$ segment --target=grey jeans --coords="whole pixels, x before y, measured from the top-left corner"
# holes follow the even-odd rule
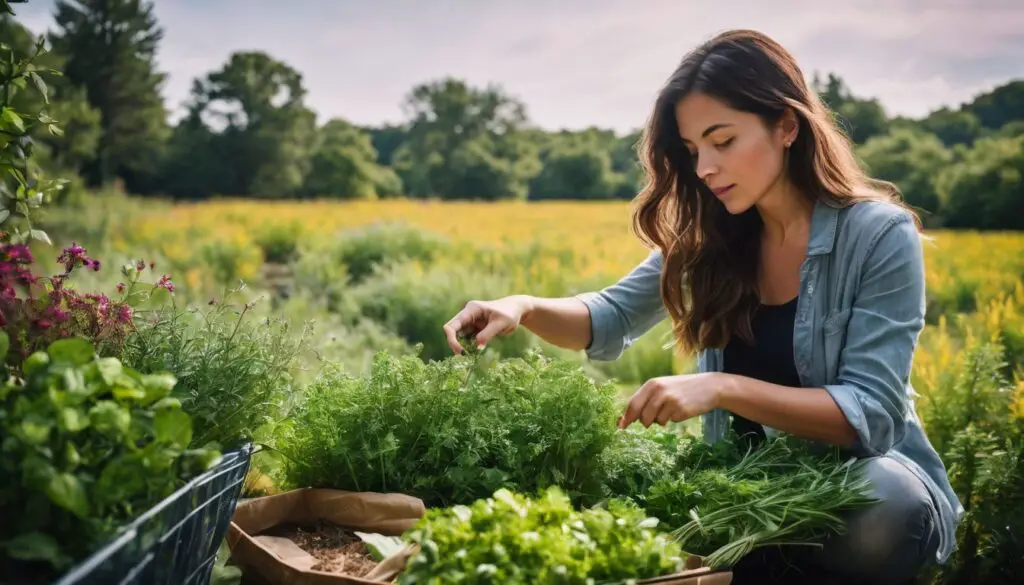
[[[875,505],[852,513],[847,519],[847,532],[832,537],[819,552],[818,559],[826,570],[848,581],[881,584],[904,583],[916,576],[923,568],[935,563],[939,537],[938,514],[932,499],[924,484],[900,463],[883,456],[868,459],[865,472],[874,485],[874,495],[881,501]]]

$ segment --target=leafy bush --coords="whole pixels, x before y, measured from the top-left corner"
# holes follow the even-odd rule
[[[290,323],[282,319],[255,319],[250,302],[237,309],[229,299],[204,308],[180,309],[172,305],[156,309],[144,319],[137,319],[137,331],[126,343],[124,360],[141,372],[172,371],[179,377],[175,395],[193,418],[197,445],[215,442],[225,447],[231,447],[268,435],[270,426],[282,420],[294,391],[293,374],[296,358],[305,342],[304,333],[294,337]]]
[[[394,263],[417,261],[428,263],[444,252],[449,245],[447,240],[419,229],[399,223],[380,223],[344,232],[331,253],[333,260],[347,267],[347,271],[353,283],[358,283],[371,275],[376,267]]]
[[[613,500],[604,508],[574,510],[569,499],[558,487],[550,487],[534,498],[502,489],[486,499],[477,500],[470,505],[443,509],[431,509],[404,538],[419,545],[419,553],[412,558],[397,580],[398,585],[430,582],[436,584],[474,582],[501,583],[549,583],[570,584],[615,583],[670,574],[682,569],[684,554],[672,539],[656,530],[657,520],[646,516],[640,508],[626,502]]]
[[[169,373],[138,374],[113,357],[97,358],[93,346],[82,338],[55,340],[46,351],[35,352],[24,363],[25,382],[10,377],[0,389],[0,434],[3,438],[0,473],[5,480],[0,488],[0,539],[0,574],[30,576],[33,582],[47,582],[109,541],[125,523],[169,495],[189,479],[211,467],[221,455],[213,449],[188,449],[192,436],[191,422],[178,400],[169,396],[177,380]]]
[[[287,223],[267,221],[256,228],[254,232],[254,240],[263,252],[264,262],[286,264],[296,259],[298,255],[299,243],[303,233],[303,228],[301,223],[294,221]]]
[[[291,427],[277,445],[289,461],[286,478],[292,485],[413,494],[431,505],[466,504],[502,488],[531,493],[551,485],[561,485],[573,498],[596,500],[601,496],[602,467],[596,462],[600,453],[612,442],[619,413],[612,384],[597,385],[583,374],[578,365],[547,359],[535,353],[483,368],[474,356],[453,356],[443,361],[425,362],[414,356],[393,357],[383,352],[376,355],[371,373],[362,379],[337,368],[330,369],[309,387],[306,399],[291,416]]]
[[[351,305],[359,308],[361,316],[375,320],[397,334],[411,344],[422,344],[424,360],[443,359],[452,354],[442,330],[443,324],[464,307],[467,302],[474,299],[494,299],[510,293],[511,284],[500,276],[480,272],[473,267],[436,265],[424,269],[416,265],[390,265],[350,291],[347,300]],[[504,357],[520,357],[535,345],[536,338],[521,329],[512,335],[493,339],[489,347]]]

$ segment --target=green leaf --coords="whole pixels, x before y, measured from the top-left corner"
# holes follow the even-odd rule
[[[45,231],[37,229],[31,229],[30,232],[30,236],[34,239],[41,241],[49,245],[52,245],[52,242],[48,235]]]
[[[405,546],[404,541],[399,537],[390,537],[375,533],[367,533],[356,531],[355,533],[359,538],[363,540],[371,554],[378,562],[382,561],[386,558],[402,550]]]
[[[96,368],[105,384],[109,387],[115,384],[123,369],[121,362],[117,358],[109,357],[105,357],[96,361]]]
[[[66,472],[54,475],[47,486],[46,493],[52,502],[68,510],[83,520],[89,516],[89,504],[85,488],[76,476]]]
[[[0,114],[0,121],[7,127],[12,128],[19,133],[24,133],[26,129],[23,121],[19,115],[11,108],[4,108]]]
[[[58,422],[60,428],[66,432],[77,432],[88,427],[89,423],[89,418],[84,412],[72,407],[64,407],[59,411]]]
[[[180,410],[162,410],[156,413],[154,421],[156,440],[185,448],[192,441],[192,429],[191,420],[188,414]]]
[[[0,330],[0,358],[5,358],[9,351],[10,345],[10,341],[9,337],[6,332]],[[0,215],[1,217],[6,210],[2,210],[4,211],[0,211]]]
[[[62,128],[54,124],[48,124],[47,129],[50,134],[54,136],[61,137],[65,134]]]
[[[142,376],[142,383],[145,390],[145,396],[142,404],[146,405],[160,400],[168,396],[177,383],[177,377],[170,373],[162,372],[161,373],[149,374]]]
[[[54,362],[60,362],[67,365],[80,366],[85,364],[92,360],[95,354],[94,348],[90,342],[83,338],[75,337],[54,341],[47,350],[50,357]]]
[[[37,90],[41,95],[45,104],[49,104],[48,93],[48,88],[45,82],[35,71],[29,73],[29,78]]]
[[[39,371],[43,371],[50,364],[50,358],[44,351],[36,351],[24,360],[22,368],[26,376],[30,376]]]
[[[9,540],[4,546],[9,556],[16,559],[28,561],[47,561],[55,565],[62,563],[63,559],[57,542],[52,536],[39,532],[30,532],[19,535]]]
[[[90,409],[90,421],[95,430],[105,435],[117,438],[127,434],[131,423],[131,416],[129,412],[115,402],[108,400],[104,400],[99,402]]]
[[[44,443],[48,440],[53,424],[39,415],[34,414],[30,414],[25,416],[21,423],[21,437],[28,443],[34,445],[40,445]]]

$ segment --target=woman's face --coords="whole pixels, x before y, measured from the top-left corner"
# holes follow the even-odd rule
[[[743,213],[757,203],[782,180],[785,148],[795,136],[795,130],[784,132],[781,123],[778,128],[768,128],[758,116],[730,108],[722,102],[701,93],[692,93],[677,103],[675,111],[679,133],[694,160],[694,167],[699,178],[705,182],[731,214]]]

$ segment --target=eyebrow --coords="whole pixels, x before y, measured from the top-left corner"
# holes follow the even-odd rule
[[[734,126],[730,123],[716,123],[706,128],[703,132],[701,136],[702,138],[706,137],[716,130],[727,127]],[[691,142],[684,138],[683,140],[687,142]]]

